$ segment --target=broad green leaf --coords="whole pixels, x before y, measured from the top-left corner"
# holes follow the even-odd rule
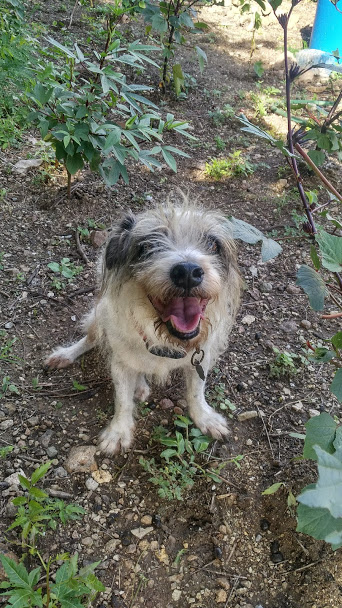
[[[262,246],[261,250],[262,262],[266,262],[276,257],[282,252],[282,248],[279,243],[272,239],[268,238],[263,238],[262,241]]]
[[[319,364],[328,362],[335,358],[336,354],[335,352],[328,349],[324,347],[317,347],[315,350],[313,355],[308,356],[309,360],[315,363],[319,363]]]
[[[277,492],[280,488],[280,487],[284,485],[283,482],[278,482],[273,484],[261,493],[263,494],[261,495],[271,495]]]
[[[177,172],[177,167],[175,159],[169,151],[163,147],[162,148],[162,154],[164,158],[165,161],[171,169],[175,172]]]
[[[170,449],[165,450],[162,452],[161,453],[161,457],[166,458],[164,459],[168,460],[172,457],[176,455],[177,455],[177,451],[173,449],[169,448]]]
[[[33,485],[43,477],[44,477],[50,468],[51,466],[51,460],[43,464],[42,464],[42,465],[34,471],[31,477],[31,481],[32,485]]]
[[[341,403],[342,401],[342,368],[339,368],[336,372],[333,380],[330,386],[330,390],[337,398]]]
[[[200,70],[201,74],[204,70],[205,65],[207,62],[208,61],[206,53],[199,47],[197,46],[195,46],[195,48],[197,55],[199,63]]]
[[[331,341],[333,345],[336,349],[338,349],[342,348],[342,331],[338,331],[331,339]]]
[[[13,585],[17,587],[26,589],[30,589],[29,576],[27,571],[25,567],[22,563],[17,564],[16,562],[3,554],[0,554],[0,560],[7,576],[9,580]]]
[[[152,18],[151,23],[152,27],[156,30],[161,33],[163,33],[167,32],[168,27],[166,19],[161,15],[159,14],[155,14]]]
[[[301,503],[309,507],[322,508],[328,509],[331,515],[336,518],[342,518],[342,460],[336,456],[323,450],[318,444],[313,447],[316,453],[318,465],[318,472],[319,476],[316,485],[312,488],[308,488],[304,490],[297,500]]]
[[[342,518],[334,518],[326,508],[318,508],[310,507],[304,504],[299,504],[297,510],[297,526],[296,531],[307,534],[318,540],[323,540],[334,544],[334,549],[342,545]]]
[[[310,256],[316,270],[319,270],[321,265],[320,262],[320,260],[316,249],[314,245],[311,245],[310,250]]]
[[[308,153],[308,155],[314,163],[317,167],[322,166],[325,160],[325,155],[323,151],[319,150],[309,150]]]
[[[304,458],[316,460],[317,459],[315,446],[319,446],[322,449],[331,454],[334,452],[333,442],[335,438],[336,428],[337,425],[330,415],[323,411],[319,416],[315,416],[308,421],[305,426],[306,428],[306,434],[303,452]]]
[[[79,170],[83,168],[84,164],[82,157],[80,154],[77,153],[72,155],[68,155],[65,162],[66,167],[69,173],[72,175],[76,174]]]
[[[29,490],[31,488],[31,484],[30,480],[25,477],[26,476],[18,475],[18,478],[20,483],[24,488]]]
[[[306,265],[302,265],[298,270],[296,284],[302,288],[308,296],[311,307],[316,311],[324,310],[324,299],[327,294],[327,290],[323,278],[317,271]]]
[[[30,495],[39,500],[40,498],[40,500],[48,497],[48,494],[42,490],[38,488],[34,487],[31,487],[30,490]]]
[[[231,217],[230,220],[232,225],[234,238],[240,240],[249,244],[255,244],[259,241],[263,239],[263,234],[260,230],[253,226],[241,220]]]
[[[32,97],[38,101],[41,105],[45,105],[49,100],[51,97],[53,92],[53,88],[48,88],[40,83],[38,82],[33,89],[32,93]]]
[[[340,272],[342,269],[342,237],[332,235],[322,230],[321,230],[317,236],[316,239],[319,245],[322,258],[322,263],[324,267],[333,272]]]

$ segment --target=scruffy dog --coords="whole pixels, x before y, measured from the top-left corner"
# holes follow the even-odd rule
[[[221,438],[228,434],[227,421],[209,406],[205,399],[205,381],[208,370],[226,347],[228,336],[235,318],[240,298],[240,280],[229,222],[217,213],[201,209],[185,200],[181,206],[175,207],[169,203],[154,210],[124,217],[111,234],[104,253],[101,284],[97,303],[84,322],[86,336],[70,346],[57,348],[45,362],[51,368],[65,368],[96,345],[105,349],[110,361],[112,378],[115,388],[115,415],[100,437],[99,448],[108,455],[127,449],[132,444],[134,429],[134,400],[143,401],[148,398],[149,390],[145,377],[153,377],[160,382],[164,381],[172,370],[183,369],[186,382],[186,397],[190,416],[197,427],[216,438]]]

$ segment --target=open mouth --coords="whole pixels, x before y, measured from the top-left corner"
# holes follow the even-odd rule
[[[200,330],[200,322],[204,317],[204,313],[208,302],[207,298],[185,297],[174,298],[165,304],[157,298],[150,297],[150,301],[158,313],[161,319],[165,324],[170,334],[181,340],[189,340],[195,338],[198,334]]]

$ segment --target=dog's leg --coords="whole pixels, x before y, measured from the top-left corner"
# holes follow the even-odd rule
[[[186,396],[188,404],[189,414],[195,425],[205,434],[209,434],[217,439],[221,439],[229,434],[226,419],[220,414],[214,411],[212,407],[207,404],[205,397],[205,382],[199,376],[195,368],[193,366],[186,368],[185,373],[187,392]],[[208,369],[203,369],[206,377]]]
[[[93,309],[83,322],[83,326],[87,334],[77,342],[67,347],[59,347],[52,352],[45,362],[45,365],[50,368],[61,369],[69,366],[78,358],[90,350],[96,345],[97,339],[97,329],[95,317],[95,309]]]
[[[129,448],[132,443],[135,425],[133,416],[134,404],[134,393],[137,383],[139,374],[119,364],[115,361],[112,361],[111,368],[112,377],[115,388],[115,413],[113,418],[109,424],[100,435],[99,442],[99,449],[106,454],[114,454]]]
[[[150,394],[150,388],[145,378],[144,374],[140,373],[142,374],[138,374],[137,382],[134,395],[135,400],[139,402],[143,402],[147,400]]]

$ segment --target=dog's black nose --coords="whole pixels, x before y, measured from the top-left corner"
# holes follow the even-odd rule
[[[184,288],[187,291],[194,287],[200,285],[203,279],[204,271],[199,265],[185,262],[177,264],[171,268],[170,277],[173,283],[178,287]]]

